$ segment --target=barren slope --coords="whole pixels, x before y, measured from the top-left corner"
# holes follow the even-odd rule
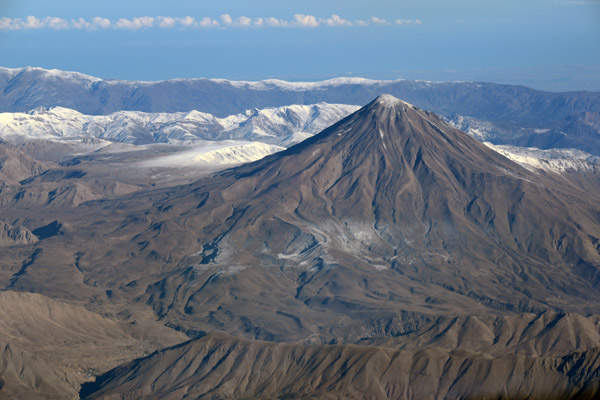
[[[149,353],[168,344],[175,344],[184,341],[185,337],[151,320],[133,324],[112,320],[87,310],[81,306],[57,301],[41,295],[23,292],[3,291],[0,295],[0,335],[3,343],[0,349],[0,380],[4,380],[4,385],[0,385],[0,398],[54,398],[58,399],[73,398],[81,384],[100,372]]]
[[[46,400],[71,399],[76,398],[79,384],[73,377],[58,368],[54,365],[39,358],[35,355],[10,343],[0,341],[0,399],[17,399]]]

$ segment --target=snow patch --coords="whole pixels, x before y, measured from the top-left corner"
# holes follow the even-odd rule
[[[285,148],[278,146],[265,144],[260,142],[256,142],[247,144],[235,146],[231,146],[215,150],[205,152],[194,157],[193,161],[197,162],[211,164],[237,164],[255,161],[263,158],[269,155],[285,149]]]
[[[386,144],[385,145],[384,138],[384,134],[382,130],[380,128],[379,133],[381,140],[382,138],[382,142],[384,149],[388,150],[387,149]]]
[[[239,164],[254,161],[276,152],[285,149],[282,147],[257,142],[237,141],[204,141],[185,150],[168,155],[155,157],[138,163],[137,166],[143,168],[166,167],[217,167],[222,165]],[[146,149],[150,146],[156,146],[159,144],[152,145],[126,147],[127,149],[136,150],[140,148]]]
[[[545,170],[553,172],[570,172],[591,171],[596,169],[600,169],[600,157],[575,149],[555,149],[543,150],[536,148],[528,148],[504,145],[495,145],[489,142],[484,142],[485,145],[513,161],[518,163],[531,170]]]

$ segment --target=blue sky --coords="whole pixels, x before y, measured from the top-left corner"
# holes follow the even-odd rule
[[[211,77],[252,80],[267,78],[295,80],[316,80],[339,76],[360,76],[383,79],[480,80],[526,84],[552,90],[582,89],[600,90],[600,0],[542,0],[501,1],[477,0],[465,1],[429,0],[413,1],[371,0],[366,2],[329,0],[294,0],[148,1],[126,0],[82,1],[0,0],[0,65],[8,67],[34,66],[78,71],[105,78],[148,80],[194,77]]]

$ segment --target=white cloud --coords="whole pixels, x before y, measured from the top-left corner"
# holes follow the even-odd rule
[[[396,25],[409,25],[407,24],[421,25],[422,23],[422,21],[418,19],[410,20],[412,19],[399,19],[395,20],[395,22]]]
[[[171,28],[175,27],[177,23],[177,19],[172,17],[165,17],[159,16],[158,18],[157,16],[158,26],[161,28]]]
[[[347,20],[342,18],[338,15],[333,14],[330,18],[322,20],[322,22],[326,25],[331,27],[344,26],[352,26],[351,22]]]
[[[73,19],[71,20],[70,25],[73,29],[91,29],[92,25],[89,22],[82,18],[78,18],[77,20]]]
[[[318,27],[319,25],[319,21],[314,16],[310,15],[299,14],[295,14],[293,17],[293,21],[295,26],[310,28]]]
[[[115,24],[115,28],[120,29],[126,29],[124,28],[131,29],[135,29],[135,27],[132,21],[129,20],[124,18],[120,18]]]
[[[376,25],[387,25],[388,23],[386,20],[375,16],[373,16],[370,18],[370,22]]]
[[[251,26],[252,22],[253,21],[249,18],[244,16],[240,17],[236,20],[236,21],[239,26],[243,27],[247,27]]]
[[[272,27],[287,27],[289,26],[289,22],[284,20],[281,20],[273,17],[269,17],[264,20],[265,26]]]
[[[233,24],[233,20],[231,16],[228,14],[224,14],[219,17],[224,25],[229,26]]]
[[[154,23],[155,18],[151,17],[141,17],[139,18],[134,18],[134,21],[137,23],[135,24],[139,23],[142,27],[152,27]]]
[[[12,30],[16,29],[15,27],[15,23],[14,19],[6,17],[0,17],[0,30]]]
[[[198,24],[194,18],[190,16],[188,16],[181,18],[177,18],[177,20],[181,26],[185,28],[194,27]]]
[[[39,19],[33,16],[30,16],[26,17],[22,24],[24,30],[25,29],[38,29],[45,28],[44,24],[43,24],[42,20]]]
[[[56,17],[46,17],[41,19],[33,16],[28,16],[23,19],[19,18],[10,18],[4,17],[0,18],[0,30],[25,30],[48,29],[60,30],[61,29],[67,29],[71,27],[71,25],[69,21]]]
[[[280,19],[273,17],[260,17],[252,18],[245,16],[234,18],[229,14],[222,14],[218,20],[207,17],[197,20],[192,16],[180,17],[161,16],[155,17],[148,16],[129,18],[122,18],[111,21],[110,19],[97,16],[90,19],[80,18],[68,20],[57,17],[50,17],[40,18],[33,16],[28,16],[24,18],[16,18],[0,17],[0,30],[36,30],[41,29],[62,30],[66,29],[83,30],[97,30],[110,29],[137,30],[149,28],[172,29],[217,28],[215,27],[232,28],[315,28],[322,26],[327,27],[364,27],[376,25],[390,25],[387,20],[373,16],[368,19],[351,21],[335,14],[327,18],[318,18],[314,15],[302,14],[294,14],[291,20]],[[398,19],[393,22],[397,25],[413,24],[418,25],[423,23],[417,19]]]
[[[100,17],[94,17],[92,20],[92,25],[96,28],[106,29],[110,27],[111,26],[111,22],[109,19]]]
[[[203,27],[204,28],[218,27],[220,26],[219,22],[213,19],[206,17],[203,18],[203,19],[199,21],[199,26]]]
[[[156,19],[152,17],[145,16],[143,17],[136,17],[130,20],[123,18],[119,19],[114,25],[116,29],[129,29],[134,30],[153,27],[155,20]]]
[[[234,20],[229,14],[224,14],[220,16],[223,25],[230,27],[244,28],[248,28],[253,25],[253,21],[251,18],[244,16],[239,17]],[[262,17],[254,20],[254,26],[262,26],[263,21]]]
[[[48,17],[44,19],[44,23],[51,29],[68,29],[70,26],[69,22],[63,19],[56,17]]]

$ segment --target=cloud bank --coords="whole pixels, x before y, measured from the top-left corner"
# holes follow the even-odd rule
[[[222,29],[233,28],[243,29],[256,28],[307,28],[330,27],[359,27],[393,25],[419,25],[423,23],[418,19],[402,19],[388,20],[374,16],[363,20],[349,20],[335,14],[327,18],[318,18],[313,15],[301,14],[295,14],[290,20],[267,17],[251,18],[244,16],[234,18],[228,14],[223,14],[217,19],[206,17],[198,19],[190,16],[182,17],[172,17],[164,16],[152,17],[146,16],[130,18],[121,18],[113,20],[101,17],[69,19],[64,19],[57,17],[48,17],[40,18],[33,16],[28,16],[24,18],[16,18],[0,17],[0,30],[6,31],[47,29],[56,30],[103,30],[107,29],[124,30],[137,30],[154,28],[163,29],[195,29],[218,28]]]

